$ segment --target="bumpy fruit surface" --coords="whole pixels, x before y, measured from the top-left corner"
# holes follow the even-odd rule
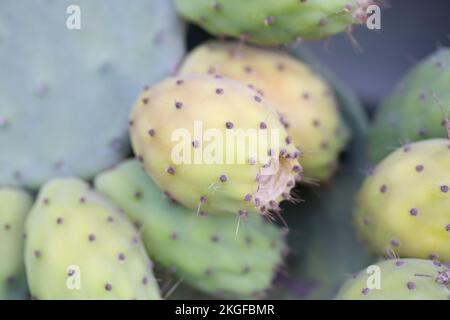
[[[32,198],[27,193],[14,189],[4,188],[0,190],[0,300],[11,298],[19,298],[25,281],[25,274],[23,254],[24,244],[24,225],[26,217],[32,205]]]
[[[34,298],[42,300],[49,299],[159,299],[158,287],[152,271],[152,263],[148,257],[144,247],[140,241],[138,232],[121,211],[104,198],[90,190],[90,186],[81,180],[68,178],[50,181],[43,187],[26,223],[26,249],[25,256],[27,276],[31,293]]]
[[[303,153],[301,162],[304,169],[305,181],[309,179],[323,181],[329,179],[337,165],[337,157],[348,141],[349,131],[341,119],[337,108],[337,104],[332,91],[322,78],[311,70],[307,65],[280,51],[261,49],[245,46],[234,43],[209,42],[193,50],[187,57],[180,70],[180,74],[197,73],[214,73],[238,80],[246,84],[250,84],[270,101],[282,118],[287,131],[293,139],[294,143]]]
[[[370,133],[369,148],[370,159],[375,163],[379,161],[393,150],[403,143],[433,138],[443,138],[450,134],[450,125],[446,118],[450,110],[450,93],[448,89],[450,85],[450,49],[441,49],[421,62],[408,73],[388,99],[382,104],[376,116],[375,123]]]
[[[442,139],[435,139],[414,143],[404,146],[390,155],[376,167],[373,173],[366,180],[358,197],[355,217],[358,230],[364,240],[378,253],[401,257],[422,258],[436,258],[446,262],[450,260],[450,141]]]
[[[224,35],[244,39],[254,43],[265,45],[275,45],[291,43],[296,41],[321,39],[344,31],[354,23],[361,23],[367,20],[366,8],[374,1],[366,0],[318,0],[310,1],[288,0],[248,0],[244,1],[236,0],[176,0],[178,10],[182,16],[199,25],[214,35]]]
[[[144,85],[158,81],[173,72],[184,52],[184,39],[183,24],[178,17],[170,0],[135,0],[129,3],[121,1],[63,0],[53,1],[20,1],[0,1],[0,150],[0,185],[24,186],[35,189],[53,177],[76,176],[87,179],[125,158],[129,151],[127,132],[127,120],[131,105],[139,91]]]
[[[300,153],[295,147],[280,121],[278,115],[267,100],[254,90],[237,81],[210,75],[182,75],[166,80],[142,93],[138,100],[130,118],[130,130],[134,151],[150,175],[162,190],[167,192],[176,200],[197,212],[204,211],[212,213],[243,213],[260,210],[263,214],[271,210],[278,210],[279,201],[290,198],[289,192],[295,183],[295,179],[300,177],[302,169],[298,161]]]
[[[355,275],[344,284],[337,296],[336,299],[341,300],[450,300],[450,270],[444,265],[438,262],[434,261],[418,259],[395,259],[383,261],[375,266],[370,267],[366,270],[362,270],[359,274]],[[367,287],[379,284],[379,289]],[[377,275],[379,276],[379,283],[374,280]]]
[[[125,211],[142,229],[142,237],[149,252],[158,263],[174,272],[188,284],[205,292],[219,295],[237,297],[259,297],[270,285],[277,268],[282,264],[282,255],[286,248],[281,229],[265,222],[259,215],[251,215],[241,220],[238,228],[235,217],[228,215],[220,215],[198,216],[190,210],[178,205],[164,195],[146,174],[137,161],[128,161],[97,177],[95,183],[97,190],[115,200]]]

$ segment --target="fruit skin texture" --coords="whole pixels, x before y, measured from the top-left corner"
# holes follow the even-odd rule
[[[99,172],[120,161],[128,155],[127,118],[134,99],[144,85],[158,81],[173,72],[184,52],[184,38],[183,25],[169,0],[137,0],[127,3],[120,1],[65,0],[53,1],[0,1],[0,150],[0,185],[24,186],[35,189],[53,177],[74,176],[89,179]],[[71,15],[65,12],[70,5],[80,6],[81,30],[70,30],[66,28],[66,21]]]
[[[290,199],[289,192],[295,183],[295,178],[300,179],[302,169],[298,161],[300,153],[294,146],[280,121],[276,112],[271,106],[259,93],[237,81],[210,75],[182,75],[178,77],[169,78],[141,94],[130,117],[130,133],[134,150],[149,174],[160,188],[182,204],[198,213],[202,211],[219,214],[224,213],[243,214],[247,212],[278,210],[278,203],[284,199]],[[239,139],[239,133],[255,133],[256,141],[247,135]],[[195,130],[196,123],[201,125],[201,130]],[[265,133],[269,139],[258,136]],[[251,152],[257,148],[257,155]],[[196,154],[201,157],[198,161]]]
[[[324,80],[307,65],[280,51],[243,46],[235,42],[226,42],[211,41],[194,49],[186,58],[179,71],[181,74],[213,72],[254,86],[256,90],[261,91],[281,116],[288,132],[296,145],[303,153],[301,161],[304,170],[305,180],[324,181],[329,179],[337,166],[337,158],[349,139],[349,130],[341,118],[338,110],[337,103],[331,90]]]
[[[282,254],[286,249],[284,235],[280,229],[266,222],[259,215],[251,215],[241,220],[239,229],[236,235],[237,219],[230,215],[220,215],[198,216],[191,211],[175,203],[163,195],[136,160],[130,160],[98,176],[94,182],[97,190],[115,201],[141,228],[143,240],[149,252],[158,264],[175,272],[183,281],[204,292],[227,297],[259,297],[270,285],[277,268],[282,262]]]
[[[445,138],[448,133],[445,124],[446,115],[450,110],[450,93],[448,89],[450,85],[450,49],[444,48],[429,56],[412,69],[403,79],[391,95],[381,106],[376,115],[375,122],[370,131],[369,142],[369,154],[370,160],[376,163],[385,157],[392,150],[398,147],[403,143],[433,138]]]
[[[32,205],[32,197],[24,191],[10,188],[1,188],[0,191],[0,300],[7,299],[15,299],[24,297],[23,293],[25,285],[25,273],[23,253],[24,245],[24,240],[23,236],[25,219]]]
[[[367,178],[358,197],[355,213],[355,222],[360,235],[376,253],[401,257],[422,258],[436,258],[444,262],[450,262],[450,214],[448,209],[450,205],[450,141],[442,139],[432,139],[407,145],[392,153],[375,168],[374,173]]]
[[[182,16],[202,27],[213,35],[224,35],[243,39],[253,43],[264,45],[275,45],[286,44],[301,40],[317,40],[345,31],[354,23],[362,23],[367,19],[366,8],[374,1],[364,0],[318,0],[310,1],[288,0],[248,0],[244,1],[236,0],[176,0],[177,9]]]
[[[373,273],[367,273],[365,269],[347,281],[340,290],[336,298],[339,300],[450,300],[450,289],[449,285],[450,277],[450,271],[446,266],[435,261],[416,259],[395,259],[382,261],[376,265],[380,268],[380,290],[367,288],[367,280],[371,283],[370,278]]]
[[[138,232],[122,212],[108,200],[90,190],[90,186],[81,180],[73,178],[54,179],[44,185],[26,223],[27,234],[25,256],[27,276],[31,293],[34,298],[39,300],[56,299],[68,300],[87,299],[118,299],[122,300],[137,299],[160,299],[159,292],[152,270],[152,263],[148,257],[143,245],[139,240]],[[75,288],[79,279],[79,289]]]

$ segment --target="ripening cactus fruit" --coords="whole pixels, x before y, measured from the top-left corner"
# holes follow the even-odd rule
[[[408,144],[392,153],[375,168],[373,173],[367,178],[358,197],[355,218],[357,228],[362,238],[376,253],[391,256],[418,258],[431,258],[446,262],[450,260],[450,141],[443,139],[434,139]]]
[[[24,226],[26,217],[32,205],[32,197],[25,192],[17,189],[1,188],[0,191],[0,300],[9,299],[24,298],[25,286],[25,273],[23,253],[24,247]]]
[[[150,254],[155,261],[172,272],[186,283],[204,292],[226,297],[261,297],[270,286],[273,278],[283,261],[283,255],[287,249],[282,230],[266,222],[258,215],[251,215],[238,221],[233,215],[218,215],[198,216],[190,210],[177,204],[166,194],[164,195],[146,174],[144,170],[136,160],[130,160],[98,176],[94,182],[97,190],[115,201],[141,229],[142,238]]]
[[[244,214],[257,211],[264,213],[279,210],[278,203],[284,199],[292,199],[289,193],[296,180],[301,178],[302,168],[298,161],[300,154],[280,121],[277,113],[261,94],[239,82],[218,76],[206,75],[181,75],[166,80],[155,86],[147,89],[140,95],[129,121],[132,143],[135,153],[157,185],[174,199],[197,212]]]
[[[354,24],[364,23],[367,19],[367,8],[375,1],[369,0],[256,0],[177,0],[176,4],[180,14],[190,21],[199,25],[214,35],[236,37],[254,43],[264,45],[277,45],[298,42],[302,40],[312,40],[321,39],[347,30]]]
[[[53,180],[44,185],[26,223],[26,246],[25,253],[26,269],[29,286],[33,298],[42,300],[53,299],[73,300],[78,299],[160,299],[159,291],[152,269],[153,265],[140,241],[138,232],[122,212],[106,199],[91,190],[89,185],[78,179],[67,178]]]
[[[143,86],[160,80],[173,72],[184,53],[184,27],[171,2],[166,0],[101,1],[81,0],[60,0],[56,1],[0,1],[0,150],[0,185],[24,186],[35,189],[53,177],[74,176],[89,179],[99,172],[124,159],[129,154],[129,140],[127,134],[127,119],[130,111],[129,107]],[[68,29],[77,26],[78,20],[80,29]]]
[[[294,143],[303,153],[301,162],[304,169],[305,181],[325,181],[329,179],[337,166],[337,158],[349,139],[349,131],[340,116],[335,98],[332,91],[325,81],[307,65],[280,51],[256,48],[242,45],[234,42],[221,42],[213,41],[200,46],[193,50],[187,57],[179,70],[181,74],[198,73],[212,73],[222,75],[251,85],[262,95],[270,101],[279,114],[287,131],[292,138]]]
[[[450,124],[447,117],[450,110],[450,93],[448,89],[450,85],[450,49],[443,48],[421,62],[406,75],[388,99],[382,104],[377,113],[374,125],[371,129],[369,139],[369,155],[372,162],[376,163],[382,159],[394,149],[404,143],[433,138],[443,138],[450,134]]]
[[[337,295],[336,299],[341,300],[450,300],[450,270],[444,265],[438,262],[434,261],[418,259],[393,259],[383,261],[362,271],[355,275],[344,284]]]

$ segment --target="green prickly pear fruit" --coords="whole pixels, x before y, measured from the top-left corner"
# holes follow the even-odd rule
[[[5,299],[12,299],[24,297],[25,285],[25,272],[23,255],[24,243],[24,226],[26,217],[32,205],[32,197],[25,192],[17,189],[3,188],[0,191],[0,300]]]
[[[27,277],[31,293],[34,298],[43,300],[52,299],[74,300],[79,299],[160,299],[158,287],[152,271],[152,264],[139,237],[138,232],[121,211],[104,198],[90,190],[90,186],[82,181],[74,178],[52,180],[44,185],[26,223],[26,245],[25,256]]]
[[[185,60],[180,70],[180,74],[211,72],[235,79],[252,86],[272,102],[273,106],[282,118],[288,133],[293,139],[295,145],[302,151],[303,155],[301,162],[304,169],[305,180],[324,181],[329,179],[337,166],[337,158],[349,139],[349,131],[340,116],[335,98],[328,84],[307,65],[280,51],[256,48],[242,45],[232,42],[226,43],[214,41],[200,46],[192,51]]]
[[[278,115],[267,100],[254,90],[237,81],[210,75],[182,75],[175,78],[169,78],[157,85],[144,91],[139,98],[130,118],[130,133],[135,153],[157,185],[186,207],[200,211],[215,213],[234,213],[244,214],[258,210],[266,214],[269,210],[277,211],[279,201],[292,198],[289,194],[297,179],[301,179],[302,168],[297,160],[300,155],[279,119]]]
[[[355,275],[344,284],[337,295],[336,299],[341,300],[450,300],[450,270],[444,265],[438,262],[434,261],[418,259],[394,259],[384,261],[368,268]],[[372,285],[379,285],[379,287],[369,288]],[[376,279],[379,275],[379,282],[377,283]]]
[[[312,40],[321,39],[345,31],[354,24],[363,23],[367,20],[367,8],[375,1],[367,0],[318,0],[310,1],[288,0],[248,0],[244,1],[236,0],[176,0],[178,11],[187,19],[199,25],[212,34],[229,36],[242,39],[254,43],[264,45],[275,45],[286,44],[303,40]]]
[[[162,193],[147,175],[137,161],[130,160],[113,169],[98,176],[95,182],[96,189],[112,199],[142,228],[142,238],[149,252],[159,264],[173,271],[188,284],[207,293],[231,297],[258,297],[271,286],[271,281],[282,262],[286,247],[281,230],[273,225],[264,222],[260,215],[249,215],[237,225],[237,220],[232,215],[219,215],[197,216],[195,212],[179,205]]]
[[[411,142],[433,138],[443,138],[450,134],[450,124],[447,118],[450,102],[450,93],[448,89],[450,85],[450,49],[441,49],[421,62],[406,75],[391,95],[381,106],[376,115],[375,122],[370,132],[369,141],[369,155],[371,160],[376,163],[385,157],[390,151],[399,147],[401,143]]]
[[[362,238],[376,253],[413,258],[433,258],[446,262],[450,262],[450,216],[449,212],[450,202],[450,141],[442,139],[433,139],[409,144],[392,153],[375,168],[373,173],[367,178],[358,197],[355,218],[357,228]]]

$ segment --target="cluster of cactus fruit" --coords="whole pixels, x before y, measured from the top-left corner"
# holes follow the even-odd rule
[[[378,111],[375,122],[370,131],[368,152],[370,160],[377,165],[371,168],[356,200],[356,206],[354,214],[355,225],[362,241],[377,255],[391,259],[379,264],[384,285],[376,291],[366,287],[368,275],[361,274],[348,281],[341,290],[336,298],[341,299],[450,299],[450,272],[448,268],[450,260],[450,130],[448,115],[448,86],[450,82],[448,60],[449,62],[449,49],[440,49],[413,68]]]
[[[352,25],[365,22],[367,18],[367,8],[375,2],[371,0],[267,0],[249,0],[245,1],[235,0],[176,0],[177,7],[182,16],[199,25],[214,35],[235,37],[253,43],[261,45],[279,45],[293,43],[298,43],[305,40],[321,39],[348,30]]]
[[[282,50],[251,45],[275,46],[322,38],[351,29],[353,24],[364,23],[373,0],[256,0],[175,0],[135,1],[125,4],[76,0],[72,1],[0,3],[0,69],[8,71],[0,76],[0,143],[3,151],[0,156],[0,299],[23,298],[28,294],[34,299],[163,299],[166,293],[159,288],[161,270],[201,292],[220,298],[258,298],[266,296],[279,272],[286,266],[288,228],[281,228],[281,202],[298,200],[293,188],[299,182],[303,188],[330,183],[339,167],[339,157],[350,141],[351,132],[338,107],[346,99],[338,99],[335,89],[311,67]],[[369,286],[369,274],[363,271],[347,280],[335,299],[450,299],[450,140],[450,125],[448,120],[449,50],[443,49],[417,66],[383,105],[370,132],[369,155],[377,165],[367,177],[356,200],[354,223],[359,236],[375,255],[390,258],[371,267],[381,274],[379,286]],[[179,14],[215,35],[238,38],[242,41],[211,41],[197,47],[181,61],[184,50],[184,25],[176,16],[175,5]],[[60,15],[69,4],[79,6],[93,17],[77,33],[58,27]],[[31,34],[41,45],[31,50],[20,40]],[[18,188],[40,189],[37,198]],[[126,160],[130,143],[136,158]],[[37,20],[22,15],[32,12],[43,17]],[[141,87],[145,87],[130,109]]]

